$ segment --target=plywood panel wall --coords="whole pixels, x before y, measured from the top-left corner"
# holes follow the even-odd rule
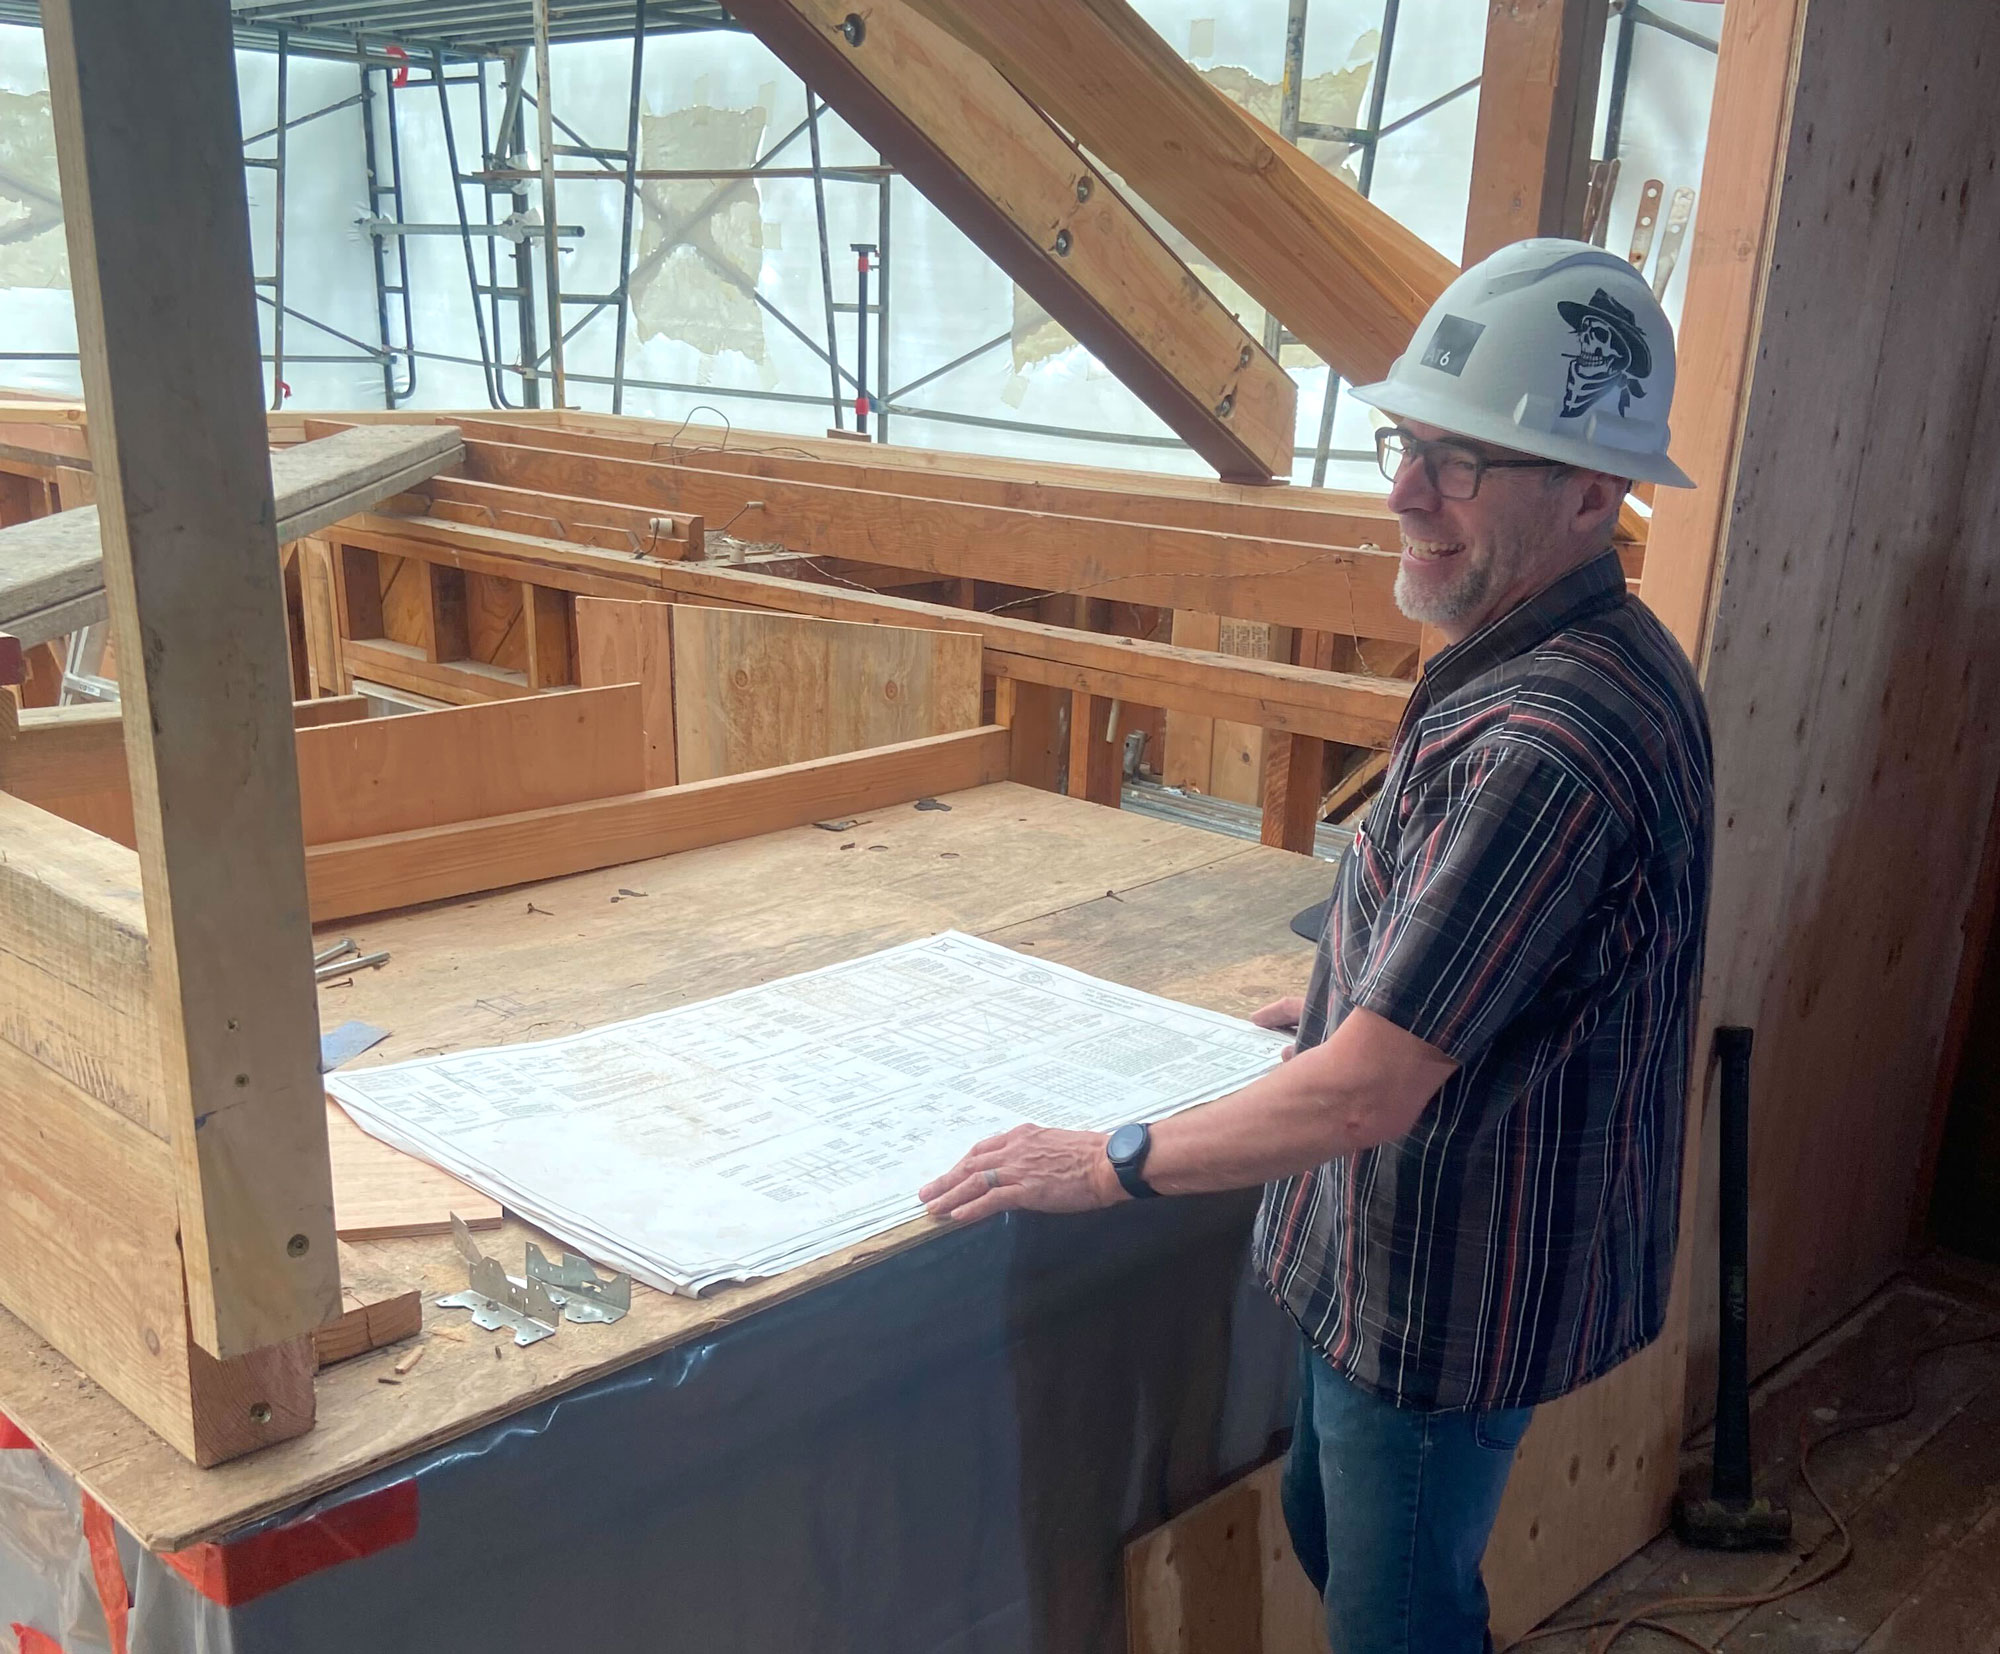
[[[1718,842],[1703,1034],[1718,1020],[1755,1026],[1751,1306],[1754,1367],[1768,1368],[1859,1302],[1906,1259],[1923,1202],[1941,1045],[2000,760],[1994,710],[2000,699],[2000,508],[1991,461],[2000,440],[2000,170],[1987,87],[2000,62],[2000,10],[1940,0],[1888,8],[1813,4],[1806,18],[1763,299],[1706,650],[1705,681],[1717,743]],[[1706,1155],[1692,1276],[1690,1410],[1707,1410],[1715,1334],[1713,1151]],[[1686,385],[1682,395],[1728,394],[1728,387]]]

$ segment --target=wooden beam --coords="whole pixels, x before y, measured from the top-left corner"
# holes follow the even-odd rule
[[[465,418],[456,421],[467,439],[611,458],[671,464],[706,471],[1117,522],[1186,528],[1337,546],[1393,543],[1397,522],[1380,495],[1303,487],[1276,488],[1205,480],[1199,493],[1183,492],[1184,479],[1156,473],[1112,471],[1051,463],[1001,462],[985,456],[936,456],[963,460],[964,470],[910,464],[897,447],[845,445],[835,456],[793,450],[791,437],[737,437],[734,447],[720,431],[710,440],[697,431],[666,439],[583,429],[516,426],[502,420]],[[464,479],[439,477],[422,490],[439,498],[528,502],[544,496]],[[592,501],[551,499],[545,510],[578,516],[590,514]],[[492,525],[549,533],[546,522]],[[595,514],[628,511],[642,520],[646,512],[606,503]],[[337,423],[313,421],[308,429],[337,429]]]
[[[1351,384],[1381,378],[1430,305],[1457,272],[1451,261],[1242,110],[1212,86],[1124,0],[911,0],[912,6],[974,47],[1032,102],[1053,118]]]
[[[842,0],[746,0],[732,12],[1168,425],[1224,476],[1266,479],[1291,473],[1296,393],[1289,377],[1056,126],[977,55],[900,0],[872,0],[864,16]]]
[[[989,727],[740,775],[518,814],[312,848],[308,854],[315,922],[489,890],[668,854],[1007,779],[1009,742],[1004,728]]]
[[[1388,747],[1410,693],[1410,684],[1391,679],[1314,671],[1279,662],[1241,661],[1139,639],[1115,638],[1028,621],[703,565],[672,562],[653,571],[675,599],[978,633],[984,642],[986,675],[1102,694],[1139,704],[1232,718],[1264,728],[1293,730],[1355,746]],[[464,540],[467,552],[499,562],[513,545],[535,553],[551,543],[495,531],[384,517],[355,518],[341,530],[359,544],[406,556],[449,551],[453,539]],[[359,655],[364,646],[350,643],[348,652]]]
[[[312,1340],[317,1366],[324,1367],[417,1335],[421,1329],[422,1301],[420,1288],[395,1277],[346,1242],[337,1242],[342,1278],[342,1314],[313,1333]]]
[[[1469,205],[1461,263],[1469,267],[1502,246],[1531,237],[1575,236],[1580,234],[1608,8],[1605,0],[1489,0]]]
[[[291,723],[287,639],[261,397],[257,329],[228,8],[211,3],[131,9],[49,0],[43,22],[113,635],[117,652],[162,1049],[189,1320],[195,1342],[221,1360],[305,1337],[337,1310],[339,1297]]]
[[[1397,607],[1392,596],[1398,555],[1375,544],[1341,548],[1203,530],[1123,523],[706,471],[695,467],[578,455],[525,446],[471,441],[466,444],[468,474],[515,488],[580,490],[625,503],[699,512],[712,522],[738,520],[740,535],[778,542],[791,552],[877,562],[1058,592],[1179,608],[1398,641],[1415,640],[1419,630]]]
[[[535,696],[404,716],[362,720],[303,730],[296,735],[304,836],[307,845],[376,836],[634,792],[645,788],[640,690],[632,683],[559,695]]]

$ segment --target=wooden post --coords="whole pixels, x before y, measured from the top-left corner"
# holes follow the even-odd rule
[[[1309,855],[1313,852],[1322,793],[1321,780],[1325,742],[1269,729],[1264,732],[1261,841],[1267,845]]]
[[[43,22],[111,618],[118,658],[190,1329],[200,1348],[222,1359],[305,1337],[340,1308],[290,700],[286,635],[265,424],[229,8],[224,0],[164,0],[137,8],[90,0],[46,0]]]
[[[1052,791],[1059,790],[1066,750],[1061,729],[1065,698],[1062,691],[1051,685],[1006,678],[997,679],[995,721],[1008,726],[1011,732],[1010,780]]]
[[[1513,241],[1542,236],[1576,236],[1581,228],[1607,13],[1606,0],[1489,0],[1471,189],[1462,261],[1467,267]]]
[[[1121,807],[1122,755],[1115,740],[1108,737],[1114,704],[1111,698],[1078,691],[1071,693],[1068,759],[1068,795],[1112,808]]]

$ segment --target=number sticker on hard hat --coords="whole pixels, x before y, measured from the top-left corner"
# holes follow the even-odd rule
[[[1423,365],[1457,376],[1461,374],[1474,345],[1484,331],[1484,324],[1460,316],[1446,315],[1440,319],[1433,337],[1422,358]]]
[[[1689,486],[1690,480],[1668,455],[1675,366],[1672,328],[1649,286],[1626,260],[1586,243],[1543,237],[1509,245],[1457,277],[1436,301],[1383,381],[1354,388],[1356,400],[1387,415],[1495,447],[1632,480]]]

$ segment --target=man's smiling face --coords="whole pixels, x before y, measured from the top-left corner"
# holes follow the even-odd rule
[[[1562,473],[1538,469],[1490,469],[1480,480],[1476,496],[1469,500],[1445,498],[1432,484],[1423,463],[1413,460],[1402,467],[1387,498],[1401,528],[1402,552],[1393,593],[1398,606],[1408,618],[1439,628],[1454,642],[1542,585],[1541,567],[1560,540],[1567,494],[1553,483]],[[1403,428],[1424,441],[1455,441],[1448,431],[1414,421],[1403,421]],[[1508,459],[1524,457],[1467,441],[1465,454]]]

